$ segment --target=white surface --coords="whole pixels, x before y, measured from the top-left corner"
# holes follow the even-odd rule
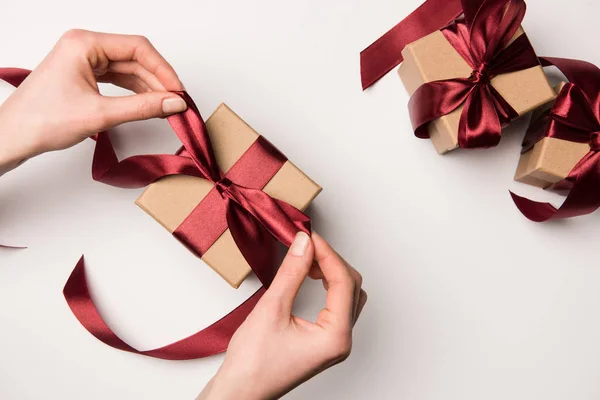
[[[223,100],[325,188],[311,210],[316,229],[362,272],[370,300],[355,331],[355,348],[350,360],[298,388],[287,398],[448,400],[453,399],[598,399],[600,368],[600,272],[598,246],[600,214],[561,223],[538,225],[529,222],[514,208],[507,189],[544,198],[539,191],[512,182],[525,122],[516,123],[496,149],[437,156],[430,143],[413,138],[406,109],[408,97],[394,72],[366,93],[360,92],[358,52],[420,4],[420,0],[188,1],[157,2],[112,0],[91,3],[71,0],[4,2],[0,16],[0,65],[34,68],[64,31],[72,27],[146,35],[175,67],[205,117]],[[62,286],[82,252],[86,255],[90,284],[101,311],[115,331],[138,348],[154,348],[190,334],[216,320],[255,289],[255,282],[234,291],[132,203],[141,191],[117,189],[93,182],[89,173],[93,143],[89,141],[70,150],[38,157],[0,179],[0,243],[28,244],[28,251],[0,251],[0,399],[193,399],[219,366],[221,357],[185,362],[168,362],[123,353],[103,346],[80,327],[62,297]],[[596,21],[600,5],[592,0],[531,0],[525,26],[539,54],[583,58],[599,64]],[[178,145],[164,120],[124,126],[118,140],[122,155],[145,151],[173,151]],[[307,284],[298,308],[303,315],[314,316],[322,301],[321,287]]]

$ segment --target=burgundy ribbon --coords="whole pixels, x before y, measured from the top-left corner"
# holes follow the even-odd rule
[[[217,163],[204,122],[194,103],[186,92],[178,92],[188,105],[187,111],[169,117],[168,121],[184,146],[174,155],[137,155],[118,161],[107,132],[96,134],[96,145],[92,167],[92,175],[95,180],[118,187],[133,188],[143,187],[165,176],[182,174],[200,177],[213,183],[214,187],[173,234],[198,255],[202,255],[228,227],[241,252],[265,287],[269,286],[277,270],[277,263],[275,247],[277,240],[288,247],[299,230],[310,234],[310,220],[306,215],[287,203],[271,197],[261,190],[286,161],[285,157],[265,139],[260,137],[255,142],[226,174],[221,171]],[[83,256],[65,284],[64,294],[69,306],[82,325],[94,336],[111,347],[130,352],[163,359],[179,360],[199,358],[225,351],[233,334],[245,319],[264,292],[263,287],[237,308],[216,323],[189,337],[157,349],[146,351],[140,351],[126,344],[105,324],[90,297],[85,277]],[[18,69],[0,69],[0,78],[16,86],[25,79],[30,71]]]
[[[426,83],[417,89],[409,101],[409,111],[414,132],[418,138],[429,138],[429,124],[439,118],[448,114],[464,104],[459,123],[458,144],[460,148],[482,148],[496,146],[500,140],[502,127],[518,116],[517,112],[506,102],[490,83],[491,79],[498,75],[526,69],[540,64],[526,34],[521,35],[509,45],[510,41],[518,30],[525,15],[526,7],[523,0],[461,0],[465,19],[457,21],[442,29],[442,33],[473,70],[470,78],[457,78]],[[414,23],[412,14],[407,18],[413,22],[406,25],[406,29],[413,29]],[[428,29],[418,28],[417,32],[426,33]],[[435,15],[434,20],[442,21]]]
[[[361,52],[360,56],[362,89],[367,89],[403,61],[402,51],[405,46],[448,25],[463,13],[462,5],[460,0],[426,0],[421,6],[368,47]]]
[[[527,151],[546,136],[578,143],[589,143],[590,151],[575,165],[566,178],[550,188],[557,190],[570,190],[562,206],[557,209],[548,203],[536,202],[511,193],[513,200],[521,212],[529,219],[536,222],[580,216],[591,213],[600,207],[600,69],[594,65],[584,61],[556,58],[541,58],[543,66],[555,66],[566,76],[570,83],[565,84],[552,107],[531,123],[523,144],[523,152]]]

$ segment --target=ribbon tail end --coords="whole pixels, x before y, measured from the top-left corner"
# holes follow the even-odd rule
[[[557,210],[555,207],[548,203],[543,203],[530,200],[521,196],[517,195],[511,191],[510,194],[514,202],[517,207],[525,217],[534,222],[544,222],[549,220],[556,214]]]

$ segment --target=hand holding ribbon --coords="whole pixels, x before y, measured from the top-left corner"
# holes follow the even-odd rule
[[[259,138],[226,175],[218,167],[204,122],[191,98],[184,92],[179,93],[189,106],[186,112],[172,116],[167,119],[184,145],[176,155],[133,156],[119,162],[106,133],[99,134],[92,168],[94,179],[119,187],[142,187],[164,176],[176,174],[184,174],[201,177],[213,183],[214,188],[173,234],[200,257],[228,227],[242,254],[265,287],[269,286],[277,270],[275,246],[275,239],[289,247],[298,230],[310,234],[310,222],[307,216],[289,204],[271,197],[261,190],[265,183],[273,176],[286,160],[284,156],[264,138]],[[83,325],[100,340],[113,347],[139,354],[168,359],[188,359],[202,357],[224,351],[232,335],[254,306],[265,290],[260,290],[238,308],[219,321],[202,331],[183,340],[156,350],[140,351],[133,349],[118,338],[102,321],[89,297],[85,284],[81,262],[65,287],[65,296],[73,311]]]
[[[589,143],[590,151],[578,162],[565,179],[551,188],[558,190],[570,190],[565,202],[557,209],[550,204],[537,202],[519,196],[511,192],[512,197],[519,210],[530,220],[537,222],[580,216],[591,213],[600,207],[600,70],[594,65],[583,61],[557,58],[541,58],[543,66],[555,66],[571,81],[563,87],[552,108],[547,111],[531,124],[523,144],[523,152],[529,150],[540,140],[546,136],[581,143]]]
[[[299,230],[310,234],[310,222],[307,216],[289,204],[272,198],[261,190],[264,185],[286,161],[285,157],[264,138],[260,138],[225,175],[218,167],[204,122],[191,98],[184,92],[178,92],[188,105],[187,111],[172,116],[167,119],[184,145],[176,155],[141,155],[118,160],[107,133],[103,131],[95,136],[97,142],[93,158],[92,173],[94,179],[114,186],[130,188],[143,187],[164,176],[182,174],[200,177],[208,180],[215,185],[213,189],[184,222],[174,234],[199,256],[229,227],[236,244],[265,287],[271,283],[277,268],[274,246],[277,240],[288,247]],[[178,360],[199,358],[225,351],[234,332],[245,319],[264,292],[263,287],[241,305],[223,318],[207,328],[185,339],[154,350],[142,351],[133,348],[117,337],[103,321],[91,299],[85,278],[83,256],[65,284],[64,295],[72,311],[87,330],[104,343],[117,349],[158,358]],[[0,78],[14,85],[18,85],[26,78],[30,71],[19,69],[0,69]],[[207,226],[203,217],[207,208],[211,211],[209,217],[216,224]]]

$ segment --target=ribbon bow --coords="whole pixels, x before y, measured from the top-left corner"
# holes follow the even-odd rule
[[[555,66],[566,76],[570,83],[565,84],[552,107],[531,123],[523,144],[523,152],[527,151],[546,136],[581,143],[589,143],[590,151],[578,162],[565,179],[552,186],[555,190],[571,190],[559,210],[547,203],[536,202],[511,193],[513,200],[522,213],[531,220],[536,222],[573,217],[591,213],[600,207],[600,70],[594,65],[583,61],[557,58],[541,58],[543,66]]]
[[[503,126],[519,115],[490,84],[491,79],[498,75],[526,69],[540,64],[526,35],[521,35],[510,44],[525,15],[526,7],[523,0],[461,0],[461,8],[464,12],[464,19],[456,21],[441,30],[445,37],[473,70],[470,78],[458,78],[426,83],[417,89],[409,101],[409,109],[412,125],[416,136],[420,138],[429,138],[428,127],[430,123],[464,105],[459,124],[458,139],[459,147],[467,148],[491,147],[498,144]],[[405,29],[414,29],[421,36],[405,34],[415,40],[442,27],[437,27],[456,12],[457,6],[455,1],[436,3],[439,8],[432,16],[433,22],[423,22],[424,15],[418,10],[401,23],[406,25]],[[381,72],[374,73],[381,66],[368,61],[384,51],[401,52],[403,46],[409,43],[402,41],[402,46],[390,47],[377,46],[365,50],[361,55],[363,79],[367,77],[379,76]],[[403,40],[405,35],[399,28],[400,24],[384,36],[388,40],[388,36],[399,36]],[[429,0],[425,3],[435,3],[435,0]]]
[[[104,322],[91,299],[86,282],[83,256],[79,261],[64,287],[64,295],[69,306],[82,325],[99,340],[114,348],[151,357],[175,360],[183,360],[205,357],[225,351],[232,336],[251,311],[273,279],[277,269],[276,240],[289,247],[299,230],[310,234],[310,220],[304,213],[284,201],[271,198],[262,189],[288,159],[263,137],[259,137],[226,174],[219,169],[203,119],[191,98],[186,92],[177,92],[189,106],[185,112],[171,116],[167,119],[184,146],[176,154],[138,155],[119,161],[107,133],[103,131],[94,137],[96,144],[92,165],[92,179],[114,186],[126,188],[140,188],[168,175],[187,175],[200,177],[214,183],[213,188],[173,234],[200,257],[228,227],[241,252],[264,286],[237,308],[212,325],[184,339],[154,350],[139,351],[121,340]],[[0,78],[15,86],[19,86],[31,71],[14,68],[0,68]]]

